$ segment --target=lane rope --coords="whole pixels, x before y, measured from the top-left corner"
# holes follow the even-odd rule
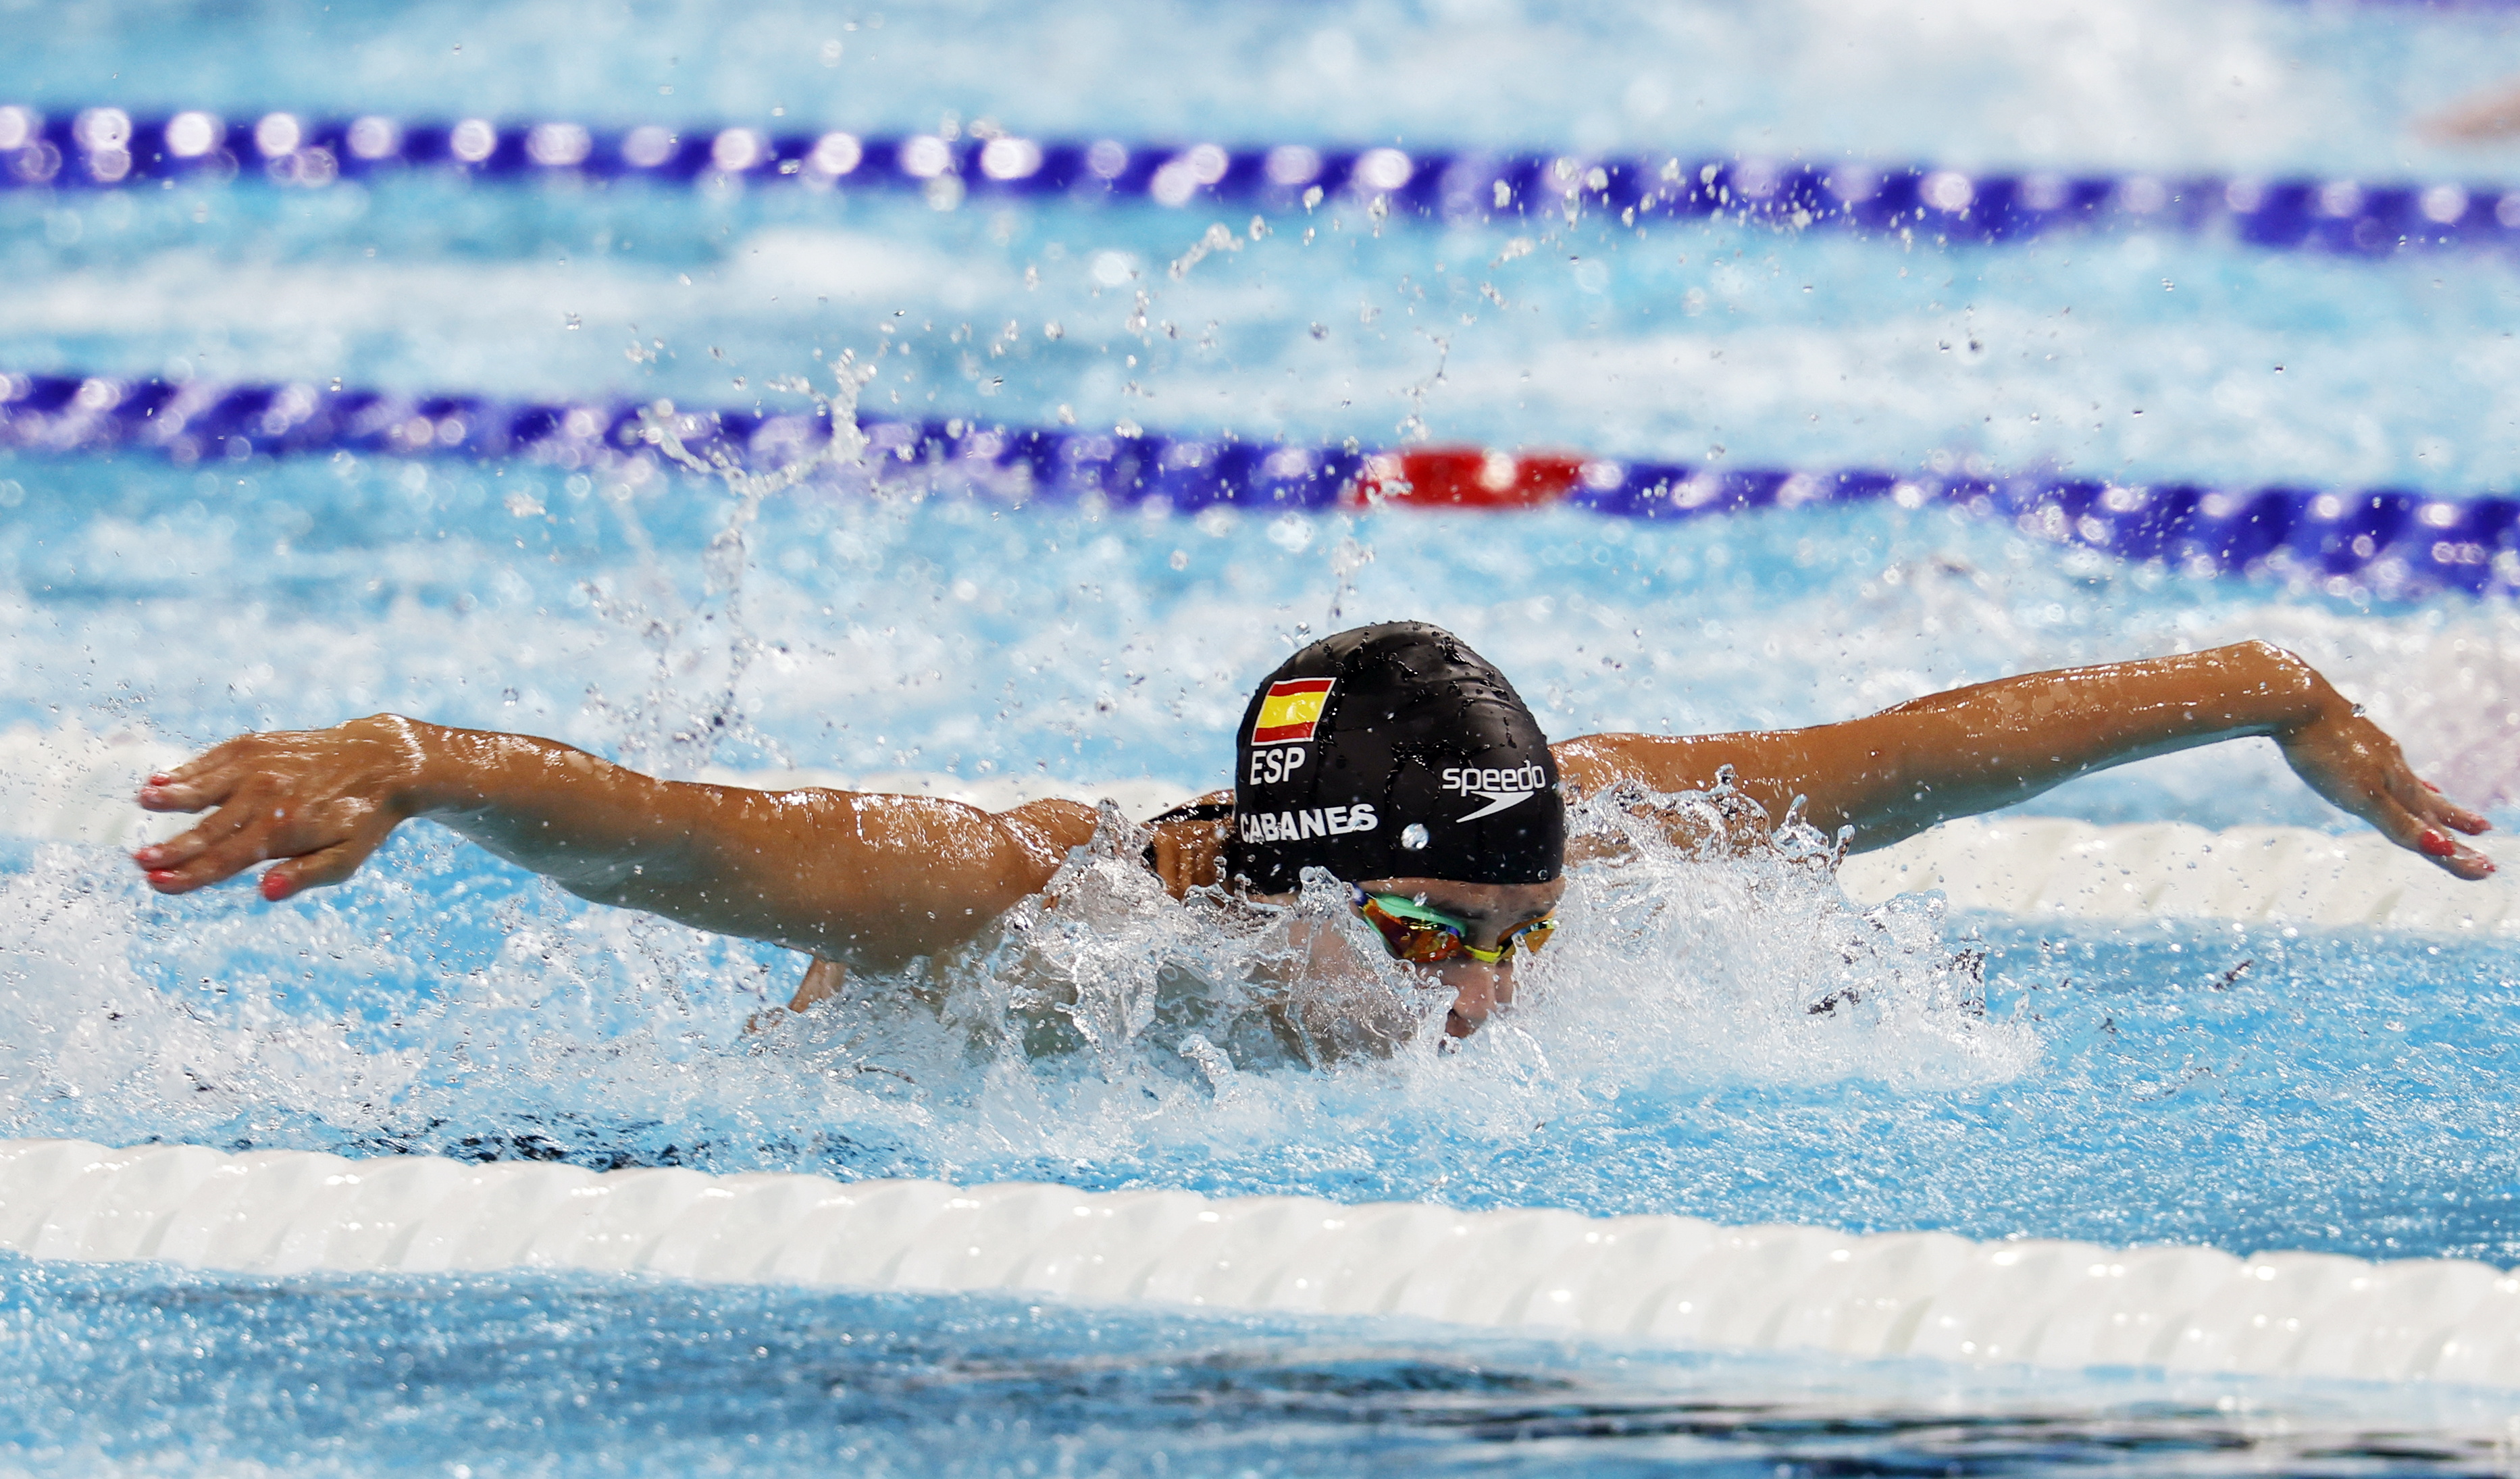
[[[1459,225],[1510,221],[1577,208],[1636,219],[1723,217],[1800,230],[1816,226],[1948,242],[1996,243],[2089,227],[2221,232],[2252,246],[2372,255],[2411,248],[2502,248],[2520,241],[2520,188],[2479,181],[1973,171],[1923,163],[1813,162],[1746,157],[1618,156],[1187,143],[957,134],[878,135],[697,125],[596,129],[571,121],[323,116],[281,112],[230,118],[204,110],[154,114],[106,106],[51,110],[0,105],[0,188],[104,190],[218,185],[251,177],[310,190],[420,168],[501,182],[638,181],[717,188],[761,184],[916,192],[940,209],[974,201],[1143,202],[1163,207],[1233,206],[1282,212],[1340,199],[1360,207]]]
[[[2429,1258],[2383,1263],[2296,1251],[2241,1257],[2193,1245],[2120,1249],[2046,1238],[1981,1243],[1944,1232],[1859,1234],[1790,1224],[1733,1228],[1677,1215],[1596,1218],[1546,1208],[1469,1212],[1412,1202],[1351,1206],[1295,1195],[1218,1198],[1168,1190],[1099,1193],[1035,1183],[958,1188],[926,1181],[837,1182],[815,1176],[650,1169],[604,1172],[542,1162],[468,1163],[423,1155],[355,1160],[310,1151],[225,1152],[185,1143],[111,1149],[82,1141],[0,1141],[0,1245],[36,1259],[149,1260],[258,1275],[538,1269],[636,1273],[716,1282],[1017,1293],[1081,1301],[1417,1318],[1548,1334],[1587,1333],[1690,1347],[1747,1347],[2049,1367],[2138,1366],[2186,1370],[2520,1386],[2520,1278],[2482,1263]]]
[[[2303,583],[2332,595],[2412,599],[2448,592],[2507,597],[2520,589],[2520,501],[2504,496],[2445,497],[2409,490],[2118,482],[2051,475],[1837,470],[1761,470],[1470,447],[1419,447],[1388,451],[991,425],[971,420],[862,421],[875,480],[920,477],[1018,504],[1041,497],[1194,512],[1217,506],[1304,511],[1372,507],[1485,511],[1570,508],[1620,518],[1668,519],[1880,501],[1911,509],[1941,503],[2010,521],[2025,534],[2204,575],[2236,574]],[[653,446],[667,427],[695,454],[760,469],[782,466],[830,443],[827,414],[678,409],[668,403],[514,403],[477,395],[418,395],[304,384],[232,384],[0,372],[0,447],[40,454],[157,453],[181,465],[338,453],[527,460],[574,470],[658,462]]]

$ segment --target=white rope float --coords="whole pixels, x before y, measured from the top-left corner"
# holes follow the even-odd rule
[[[2328,928],[2368,928],[2499,936],[2520,935],[2520,888],[2507,872],[2478,883],[2455,879],[2364,827],[2341,835],[2297,827],[2250,827],[2214,830],[2180,822],[2102,826],[2067,818],[2001,817],[1953,821],[1887,849],[1848,858],[1838,878],[1847,895],[1868,905],[1901,893],[1942,891],[1953,909],[2037,919],[2126,921],[2144,919],[2218,919]],[[2507,867],[2520,858],[2503,833],[2490,834],[2475,843]]]
[[[189,1144],[112,1149],[78,1141],[0,1141],[0,1245],[37,1259],[149,1260],[257,1275],[540,1269],[637,1273],[715,1282],[1015,1293],[1089,1301],[1421,1319],[1548,1334],[1582,1333],[1695,1347],[1790,1349],[2068,1367],[2132,1365],[2210,1371],[2520,1386],[2520,1278],[2478,1262],[2272,1253],[2246,1259],[2200,1246],[2121,1250],[2053,1239],[1980,1243],[1939,1232],[1858,1235],[1799,1226],[1727,1227],[1680,1216],[1587,1217],[1561,1210],[1464,1212],[1431,1204],[1344,1205],[1302,1197],[1209,1198],[1179,1190],[1098,1193],[1033,1183],[959,1188],[922,1180],[843,1184],[814,1176],[652,1169],[600,1173],[552,1163],[471,1164],[423,1155],[359,1161],[312,1151],[223,1152]]]

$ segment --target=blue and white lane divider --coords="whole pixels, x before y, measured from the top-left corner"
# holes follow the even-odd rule
[[[106,106],[49,112],[0,105],[0,188],[93,189],[227,182],[248,174],[304,189],[418,166],[502,181],[634,180],[724,185],[751,182],[917,191],[941,209],[971,200],[1059,200],[1288,210],[1339,198],[1412,216],[1471,224],[1578,207],[1636,219],[1726,216],[1794,228],[1823,226],[1953,241],[1997,242],[2091,225],[2225,231],[2256,246],[2373,254],[2408,248],[2520,245],[2520,188],[2475,182],[1975,171],[1918,163],[1811,162],[1744,157],[1620,156],[1166,143],[930,134],[884,136],[663,124],[601,131],[569,121],[413,120],[271,112],[249,119],[195,111],[158,116]]]
[[[1548,452],[1422,447],[1386,451],[934,421],[863,421],[874,479],[917,478],[1009,500],[1082,499],[1192,512],[1215,506],[1302,511],[1357,506],[1465,510],[1576,508],[1610,516],[1666,519],[1885,500],[1910,509],[1944,503],[2010,520],[2026,533],[2201,574],[2241,573],[2399,600],[2447,591],[2508,596],[2520,591],[2520,500],[2498,495],[2453,499],[2407,490],[2117,482],[2050,475],[1733,469]],[[682,411],[664,403],[523,404],[464,395],[421,396],[298,384],[222,384],[0,373],[0,447],[28,453],[94,454],[129,449],[190,463],[338,453],[535,461],[577,470],[657,458],[653,446],[669,430],[689,453],[765,471],[818,453],[832,438],[827,412]]]
[[[35,1259],[159,1262],[260,1276],[571,1270],[731,1283],[993,1293],[1097,1303],[1427,1319],[1557,1337],[1588,1334],[1672,1346],[1820,1350],[1856,1358],[1921,1357],[1974,1365],[2130,1366],[2287,1376],[2520,1386],[2520,1277],[2479,1261],[2420,1258],[2383,1263],[2311,1252],[2231,1253],[2193,1245],[2120,1249],[2050,1238],[1977,1243],[1943,1232],[1862,1234],[1795,1225],[1730,1227],[1677,1215],[1594,1218],[1555,1208],[1469,1212],[1427,1203],[1342,1204],[1299,1196],[1207,1197],[1177,1189],[1097,1193],[1038,1183],[961,1187],[922,1181],[840,1182],[804,1175],[645,1169],[604,1173],[549,1162],[472,1164],[420,1154],[359,1160],[298,1149],[225,1153],[187,1143],[110,1148],[81,1141],[0,1141],[0,1247]]]

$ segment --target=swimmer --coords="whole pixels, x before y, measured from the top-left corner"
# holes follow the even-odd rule
[[[1516,957],[1543,945],[1566,884],[1568,803],[1621,786],[1661,794],[1713,788],[1727,767],[1739,792],[1775,819],[1800,798],[1807,822],[1860,852],[2032,797],[2071,779],[2138,759],[2247,737],[2270,738],[2311,789],[2458,878],[2484,879],[2496,864],[2452,833],[2482,834],[2490,825],[2414,775],[2395,741],[2301,658],[2262,643],[2007,678],[1922,697],[1863,718],[1802,729],[1677,738],[1608,733],[1551,743],[1504,675],[1446,631],[1392,622],[1344,632],[1306,646],[1260,682],[1237,730],[1234,785],[1153,820],[1146,860],[1174,898],[1212,885],[1261,902],[1289,902],[1312,867],[1349,885],[1355,910],[1399,957],[1453,996],[1445,1030],[1465,1037],[1512,998]],[[550,740],[374,716],[315,732],[246,735],[148,781],[138,798],[148,811],[211,814],[183,834],[134,855],[157,891],[183,895],[270,861],[258,886],[272,902],[349,878],[399,824],[427,818],[591,901],[654,913],[701,929],[773,942],[814,957],[792,1008],[828,997],[847,970],[889,972],[962,947],[1045,885],[1098,825],[1093,806],[1050,799],[996,813],[935,798],[813,789],[779,792],[654,780]]]

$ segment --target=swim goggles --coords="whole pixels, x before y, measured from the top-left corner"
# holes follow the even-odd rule
[[[1470,926],[1464,921],[1425,907],[1402,895],[1371,894],[1351,884],[1354,908],[1381,936],[1392,956],[1407,963],[1427,964],[1464,958],[1491,965],[1510,959],[1517,948],[1536,953],[1549,939],[1554,927],[1553,917],[1545,917],[1521,925],[1506,935],[1495,949],[1481,949],[1466,942]]]

